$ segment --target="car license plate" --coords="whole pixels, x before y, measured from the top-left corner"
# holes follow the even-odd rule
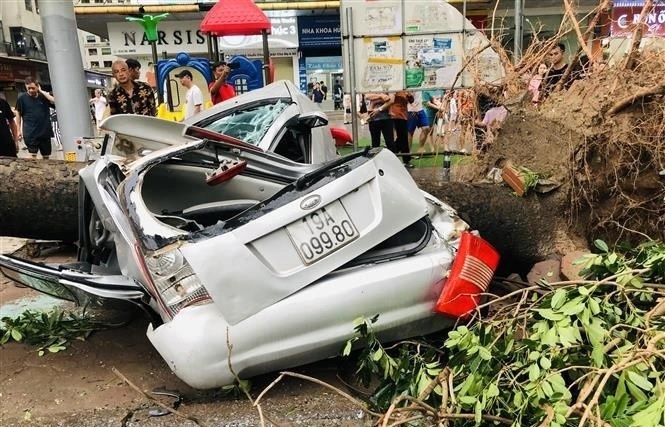
[[[310,264],[324,257],[337,250],[359,237],[359,233],[340,201],[334,201],[326,206],[311,213],[299,220],[287,225],[286,230],[299,255],[305,264]]]

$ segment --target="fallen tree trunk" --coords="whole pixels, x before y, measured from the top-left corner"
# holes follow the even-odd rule
[[[0,236],[7,236],[72,242],[77,239],[77,230],[78,170],[85,166],[85,163],[50,160],[19,159],[0,156]]]
[[[529,266],[534,262],[584,245],[583,241],[576,239],[563,219],[567,200],[564,191],[559,190],[546,196],[531,195],[521,198],[515,197],[509,188],[496,185],[479,185],[455,182],[444,182],[440,179],[441,171],[437,168],[425,168],[413,170],[413,177],[421,188],[457,209],[461,217],[477,230],[500,251],[504,261],[503,266],[518,270],[518,265]],[[0,158],[0,235],[5,236],[66,241],[71,243],[77,239],[77,212],[78,171],[86,163],[66,163],[61,161]]]

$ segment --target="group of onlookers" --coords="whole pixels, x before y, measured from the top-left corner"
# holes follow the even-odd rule
[[[569,88],[573,82],[605,68],[606,64],[605,60],[598,60],[590,64],[589,58],[585,55],[581,55],[577,63],[575,63],[565,81],[562,81],[568,66],[564,58],[566,48],[564,44],[558,44],[549,51],[545,62],[539,64],[536,70],[530,77],[526,76],[532,104],[536,106],[551,94],[559,85],[563,88]]]

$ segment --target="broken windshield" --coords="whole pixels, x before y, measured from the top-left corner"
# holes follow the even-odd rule
[[[270,127],[281,113],[286,109],[290,102],[281,99],[269,104],[253,105],[241,110],[233,111],[229,114],[222,117],[218,117],[209,122],[202,125],[203,128],[219,133],[234,137],[252,145],[258,146]]]

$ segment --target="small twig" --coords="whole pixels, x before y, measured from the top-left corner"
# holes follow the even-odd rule
[[[302,374],[286,371],[280,373],[280,377],[269,386],[270,387],[274,386],[283,376],[289,376],[309,381],[330,389],[334,391],[346,399],[355,404],[364,412],[369,415],[376,417],[380,417],[382,414],[374,412],[366,408],[364,404],[352,396],[337,388],[327,383],[312,377]],[[264,396],[262,392],[260,396]],[[258,398],[257,403],[258,405]]]
[[[555,414],[554,410],[553,409],[550,405],[544,405],[543,409],[544,409],[546,413],[546,417],[545,418],[538,426],[539,427],[549,427],[549,426],[554,418]]]
[[[113,373],[117,376],[134,390],[141,395],[146,399],[169,412],[181,418],[189,420],[202,427],[206,427],[206,424],[196,418],[196,417],[187,415],[171,407],[160,402],[146,392],[142,390],[131,381],[118,370],[114,366],[111,369]]]

